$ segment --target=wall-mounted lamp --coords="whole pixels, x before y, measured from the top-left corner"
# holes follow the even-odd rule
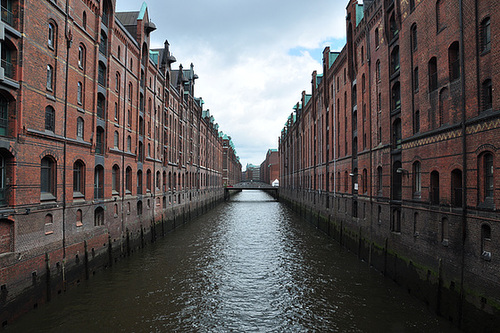
[[[409,171],[403,168],[397,168],[396,171],[397,173],[408,174],[409,174]]]

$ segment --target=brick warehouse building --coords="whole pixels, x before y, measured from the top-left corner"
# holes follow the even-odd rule
[[[193,67],[175,69],[171,66],[176,60],[170,52],[168,41],[162,49],[150,50],[150,33],[157,29],[150,20],[146,4],[137,12],[115,13],[115,0],[38,1],[2,0],[0,93],[0,320],[4,326],[14,317],[61,292],[66,286],[88,276],[98,268],[106,266],[191,217],[202,212],[224,196],[222,175],[223,151],[235,149],[225,148],[214,119],[203,107],[203,99],[194,97],[195,74]],[[238,162],[230,167],[236,176],[241,167]]]
[[[260,180],[265,183],[272,185],[275,180],[279,180],[279,153],[277,149],[269,149],[266,154],[266,158],[260,165]]]
[[[500,24],[500,2],[491,0],[409,0],[365,0],[363,4],[353,0],[348,3],[346,20],[347,42],[339,53],[326,48],[323,54],[323,74],[313,73],[311,94],[304,92],[287,121],[280,138],[280,198],[288,200],[299,210],[309,215],[318,226],[386,275],[426,302],[433,310],[468,331],[497,329],[500,319],[500,284],[498,278],[500,266],[500,222],[498,210],[500,206],[500,157],[500,97],[493,88],[500,84]]]

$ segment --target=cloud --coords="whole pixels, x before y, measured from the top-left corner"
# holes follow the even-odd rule
[[[342,47],[345,31],[345,4],[339,6],[338,2],[327,0],[302,1],[268,0],[239,1],[231,0],[187,0],[180,2],[166,2],[159,0],[147,1],[149,16],[159,29],[151,35],[153,47],[162,47],[165,39],[169,41],[172,52],[179,61],[172,66],[195,64],[195,71],[199,76],[195,89],[196,97],[202,97],[223,132],[231,136],[244,168],[247,163],[260,164],[269,148],[277,148],[279,135],[292,108],[299,99],[303,90],[310,91],[311,74],[315,70],[322,72],[321,58],[322,50],[333,41]],[[140,8],[135,0],[117,0],[117,11],[136,11]]]

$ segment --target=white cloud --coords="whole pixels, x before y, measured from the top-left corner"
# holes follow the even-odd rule
[[[150,18],[159,29],[152,34],[153,47],[162,47],[165,39],[169,40],[171,51],[177,59],[176,67],[182,63],[185,68],[192,62],[199,77],[196,83],[195,94],[206,102],[205,107],[211,110],[222,131],[232,137],[243,166],[248,163],[261,164],[269,148],[277,148],[278,137],[288,116],[304,90],[309,91],[312,71],[322,71],[321,59],[311,56],[313,49],[316,53],[330,40],[345,38],[345,3],[328,0],[317,0],[311,2],[278,0],[272,1],[257,0],[249,1],[219,0],[190,0],[179,2],[166,2],[159,0],[147,1]],[[141,8],[135,0],[117,0],[117,11],[137,11]]]

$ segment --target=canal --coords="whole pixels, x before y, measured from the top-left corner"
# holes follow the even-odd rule
[[[265,193],[257,191],[242,191],[208,213],[182,226],[158,241],[92,278],[26,315],[6,328],[6,332],[456,332],[447,321],[429,312],[423,304],[341,247],[334,241],[301,219],[288,208]]]

